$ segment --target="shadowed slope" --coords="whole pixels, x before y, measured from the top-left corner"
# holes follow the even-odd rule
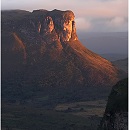
[[[46,87],[69,87],[74,86],[72,87],[83,86],[110,86],[116,83],[123,74],[116,68],[110,62],[96,54],[92,52],[86,48],[80,43],[76,34],[76,28],[74,18],[75,17],[72,11],[62,11],[56,10],[50,11],[42,10],[38,10],[31,13],[23,11],[23,16],[21,11],[19,20],[16,19],[17,11],[6,12],[2,11],[2,65],[3,63],[2,70],[5,74],[1,77],[4,81],[7,77],[11,77],[12,80],[15,80],[15,77],[19,77],[19,82],[30,83],[33,81],[39,85]],[[9,70],[9,66],[16,66],[8,76]],[[5,19],[9,12],[13,16],[9,19]],[[15,59],[13,62],[7,61],[11,58]],[[10,37],[13,40],[9,40],[4,39]],[[16,49],[16,50],[11,48],[20,48],[20,50]],[[9,51],[7,55],[7,47]],[[22,57],[18,58],[19,54]]]

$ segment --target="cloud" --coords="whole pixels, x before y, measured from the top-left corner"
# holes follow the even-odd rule
[[[75,13],[76,17],[108,17],[123,16],[127,16],[128,4],[128,0],[79,0],[64,0],[66,1],[56,0],[54,3],[53,0],[2,0],[2,9],[14,9],[16,8],[30,10],[41,8],[49,10],[52,10],[56,8],[59,9],[64,10],[71,9]]]
[[[118,27],[122,25],[126,22],[124,17],[115,17],[106,23],[108,24],[106,25],[110,26],[114,26]]]
[[[110,30],[108,29],[109,27],[111,31],[117,30],[126,29],[127,25],[127,21],[124,19],[127,19],[128,15],[128,0],[70,0],[60,1],[62,0],[57,0],[53,2],[53,0],[2,0],[1,4],[2,2],[1,8],[4,9],[20,9],[29,10],[31,11],[35,9],[44,9],[51,10],[55,9],[64,10],[72,10],[75,14],[75,15],[77,27],[79,29],[85,30],[84,29],[91,31],[92,30],[98,29],[96,30]],[[103,25],[103,29],[102,27]],[[112,30],[111,28],[112,26]]]
[[[77,30],[85,30],[86,31],[91,29],[92,27],[91,22],[83,18],[77,18],[76,21],[76,26]]]
[[[106,2],[102,2],[99,0],[90,0],[92,1],[88,1],[84,3],[81,7],[79,11],[75,12],[77,13],[77,16],[95,17],[102,17],[100,18],[104,17],[102,18],[108,17],[123,16],[127,16],[128,8],[128,0],[107,0]]]
[[[101,19],[97,18],[99,19],[94,19],[90,21],[92,26],[92,29],[89,31],[98,32],[121,32],[128,31],[128,22],[127,18],[123,17],[114,17],[110,18],[99,18]]]

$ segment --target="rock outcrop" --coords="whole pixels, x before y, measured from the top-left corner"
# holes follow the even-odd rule
[[[99,128],[97,129],[100,130],[127,130],[128,128],[128,80],[126,79],[119,81],[113,88],[110,95],[108,99],[108,101],[104,116],[102,120]]]
[[[51,11],[43,10],[36,10],[32,12],[22,11],[3,11],[2,14],[2,74],[3,72],[2,79],[4,81],[9,79],[13,81],[18,80],[16,81],[24,84],[28,84],[34,81],[40,86],[49,87],[68,87],[87,86],[85,87],[92,86],[110,86],[114,84],[121,78],[122,74],[119,70],[112,65],[112,63],[89,50],[82,45],[79,41],[76,32],[75,17],[73,12],[68,10],[69,11],[63,11],[55,10]]]

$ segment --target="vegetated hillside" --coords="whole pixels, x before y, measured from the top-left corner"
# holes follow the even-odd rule
[[[87,87],[103,87],[110,86],[114,84],[121,78],[123,78],[123,72],[118,70],[112,63],[91,51],[84,47],[80,42],[76,34],[76,27],[74,19],[74,13],[71,11],[63,11],[55,10],[51,11],[43,10],[35,10],[32,12],[17,10],[13,11],[2,11],[2,61],[2,98],[14,100],[18,100],[25,101],[25,99],[31,99],[38,94],[42,96],[45,92],[45,96],[50,97],[50,88],[60,88],[63,92],[63,88],[68,88],[68,92],[72,93],[69,99],[73,99],[73,95],[76,95],[76,100],[80,98],[77,93],[77,87],[81,87],[85,89],[85,92]],[[57,95],[55,97],[59,99],[59,94],[57,89]],[[53,96],[56,89],[53,89]],[[49,99],[48,97],[44,99]],[[39,94],[40,92],[43,94]]]
[[[128,58],[124,59],[118,60],[111,62],[120,69],[121,69],[125,72],[128,73]]]
[[[39,129],[43,128],[47,130],[52,129],[67,129],[85,130],[96,129],[96,127],[93,127],[92,122],[89,126],[89,121],[93,119],[85,119],[77,116],[64,113],[60,112],[55,112],[53,108],[59,104],[90,100],[102,99],[105,100],[111,88],[106,86],[114,84],[121,78],[123,78],[124,74],[123,72],[118,70],[112,63],[91,51],[84,47],[80,42],[76,34],[76,28],[74,19],[74,15],[72,11],[63,11],[55,10],[51,11],[43,10],[36,10],[32,12],[28,12],[19,10],[17,11],[2,11],[2,81],[2,128],[11,129]],[[97,121],[98,122],[99,117],[95,117]]]
[[[12,74],[15,77],[23,78],[23,82],[30,82],[35,80],[44,86],[56,87],[57,86],[63,87],[68,86],[95,86],[110,85],[115,83],[120,77],[119,72],[110,62],[104,59],[98,55],[92,52],[83,46],[79,41],[76,34],[76,30],[75,26],[74,15],[72,11],[61,11],[55,10],[51,11],[41,10],[37,10],[30,13],[23,11],[17,11],[12,11],[7,13],[7,11],[2,11],[2,73],[3,71],[2,79],[6,78]],[[23,77],[17,72],[16,76],[16,71],[19,71],[24,75]],[[18,19],[17,15],[20,14],[20,20],[16,20]],[[9,19],[7,19],[9,14],[11,15]]]
[[[127,118],[128,120],[128,79],[124,79],[120,81],[114,86],[108,99],[108,102],[106,108],[105,113],[100,125],[100,130],[110,129],[111,130],[120,130],[118,129],[126,130],[128,129],[127,124],[128,126]]]

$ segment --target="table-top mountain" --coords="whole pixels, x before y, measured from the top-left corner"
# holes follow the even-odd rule
[[[60,87],[89,86],[111,86],[117,82],[122,76],[122,71],[118,70],[112,63],[91,51],[82,45],[78,39],[76,32],[75,17],[73,12],[69,10],[67,11],[61,11],[56,9],[52,11],[42,10],[35,10],[32,12],[18,10],[2,11],[2,79],[3,83],[7,81],[10,82],[15,82],[23,84],[29,84],[34,83],[44,87]]]

